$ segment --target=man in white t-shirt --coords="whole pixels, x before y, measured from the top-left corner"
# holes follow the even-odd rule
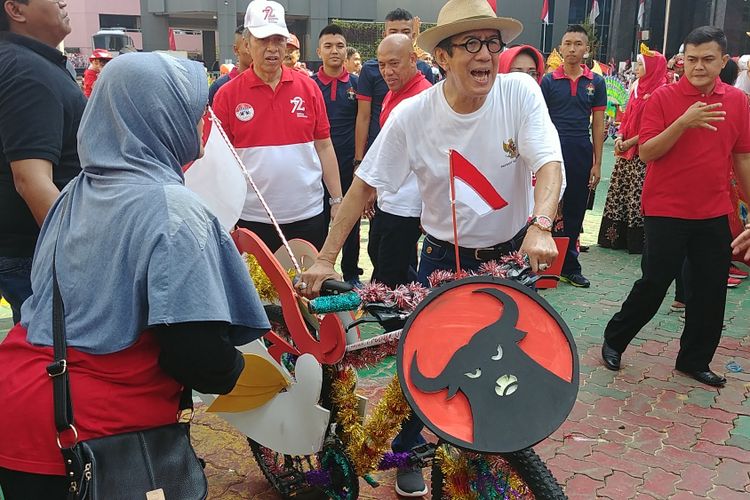
[[[422,33],[417,40],[420,47],[433,55],[447,75],[443,81],[400,104],[392,113],[355,174],[355,179],[343,202],[330,233],[314,265],[300,277],[296,287],[308,296],[317,295],[323,280],[336,277],[333,266],[339,250],[370,196],[378,187],[395,193],[411,172],[415,173],[423,202],[421,221],[427,236],[423,245],[418,275],[423,282],[434,269],[454,269],[454,241],[450,198],[449,155],[461,158],[469,179],[480,179],[482,193],[493,187],[491,211],[476,212],[477,203],[456,202],[458,245],[463,269],[476,269],[483,262],[516,250],[528,255],[533,271],[546,269],[558,255],[551,231],[563,179],[560,145],[538,85],[526,75],[514,74],[498,75],[498,55],[503,45],[521,34],[522,26],[516,19],[498,18],[486,0],[449,0],[439,13],[437,26]],[[426,493],[421,470],[399,470],[396,487],[400,495],[420,496]],[[420,433],[422,425],[417,417],[406,421],[392,446],[395,451],[406,451],[423,441]],[[533,217],[528,221],[529,170],[537,176]]]

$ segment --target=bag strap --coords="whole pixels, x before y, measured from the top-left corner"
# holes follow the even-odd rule
[[[77,433],[75,429],[72,405],[70,397],[70,384],[67,363],[67,345],[64,319],[65,315],[64,305],[61,295],[56,272],[56,258],[57,242],[56,240],[52,258],[53,287],[52,324],[54,361],[46,367],[47,374],[52,378],[53,386],[53,396],[55,423],[58,435],[58,445],[60,445],[60,434],[69,430],[74,433],[75,441],[77,441]]]

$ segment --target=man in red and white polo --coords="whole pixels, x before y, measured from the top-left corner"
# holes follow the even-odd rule
[[[245,24],[253,64],[250,69],[222,87],[214,98],[214,111],[282,228],[286,238],[302,238],[320,248],[327,233],[323,213],[323,203],[330,203],[334,218],[342,195],[337,163],[331,139],[323,96],[313,80],[282,66],[289,34],[286,26],[283,7],[275,1],[255,0],[248,5]],[[238,225],[252,230],[274,251],[281,246],[281,242],[256,194],[250,190]],[[325,201],[322,180],[332,197]]]

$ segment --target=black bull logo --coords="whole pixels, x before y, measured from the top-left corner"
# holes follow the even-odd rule
[[[490,452],[516,451],[532,445],[551,434],[566,417],[571,407],[570,397],[577,393],[577,387],[555,375],[528,356],[518,345],[527,333],[516,328],[519,315],[518,305],[508,294],[495,288],[484,288],[473,292],[487,294],[499,300],[504,306],[503,314],[498,321],[478,331],[467,344],[456,351],[441,373],[434,378],[425,377],[419,369],[416,351],[410,369],[410,377],[414,386],[422,392],[435,393],[447,389],[447,399],[451,399],[459,390],[468,398],[473,420],[473,443],[455,442],[474,450]]]

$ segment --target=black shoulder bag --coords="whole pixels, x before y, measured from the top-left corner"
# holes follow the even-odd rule
[[[68,495],[68,500],[131,500],[135,499],[154,500],[204,500],[207,496],[207,482],[202,466],[190,442],[189,423],[180,422],[146,430],[102,437],[79,442],[77,431],[74,424],[66,353],[67,349],[64,318],[64,307],[56,274],[55,260],[56,248],[53,257],[53,333],[54,362],[47,367],[47,372],[52,381],[57,443],[61,450],[70,484]],[[192,408],[191,390],[185,389],[180,402],[180,410]],[[62,433],[72,434],[73,443],[65,446],[61,440]]]

